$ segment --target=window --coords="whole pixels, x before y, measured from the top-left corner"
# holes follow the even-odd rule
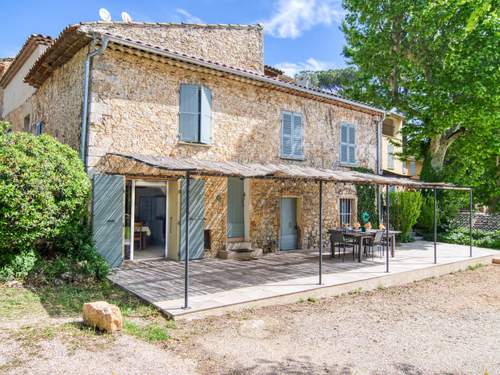
[[[30,116],[29,114],[24,117],[24,131],[29,132],[31,131],[30,126],[30,121],[31,123]]]
[[[410,163],[409,167],[409,171],[411,176],[415,176],[416,174],[416,164],[415,160],[411,160]]]
[[[42,121],[38,122],[37,122],[35,126],[35,135],[37,135],[38,136],[43,134],[44,126],[44,122]]]
[[[342,228],[345,225],[351,225],[352,219],[352,215],[353,199],[346,198],[342,198],[339,200],[340,208],[340,224]]]
[[[304,159],[304,149],[303,145],[304,141],[303,132],[303,121],[301,113],[283,112],[282,114],[281,137],[281,157],[288,159]]]
[[[388,144],[387,151],[387,168],[390,169],[394,169],[394,147],[392,144]]]
[[[386,118],[383,123],[382,128],[382,134],[387,136],[394,137],[396,132],[396,127],[393,120],[388,118]]]
[[[402,174],[405,175],[407,174],[407,172],[406,163],[407,163],[404,159],[402,162]]]
[[[353,124],[341,124],[341,133],[340,156],[340,162],[343,164],[349,164],[353,165],[356,164],[356,130]]]
[[[209,144],[212,140],[211,117],[211,111],[212,95],[210,89],[204,86],[189,84],[182,84],[180,87],[179,139],[185,142]]]

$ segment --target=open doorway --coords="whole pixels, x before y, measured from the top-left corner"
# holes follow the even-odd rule
[[[126,252],[126,259],[139,260],[164,257],[167,253],[167,211],[167,182],[151,182],[138,180],[127,183],[126,204],[126,242],[130,246]]]

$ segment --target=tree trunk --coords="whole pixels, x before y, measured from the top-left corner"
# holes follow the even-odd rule
[[[430,164],[433,170],[439,173],[443,168],[446,155],[449,148],[457,138],[464,133],[465,129],[461,128],[451,130],[437,136],[431,139],[429,146],[429,150]]]

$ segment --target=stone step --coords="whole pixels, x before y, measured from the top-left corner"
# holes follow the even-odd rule
[[[242,241],[240,242],[231,242],[227,243],[226,249],[229,250],[252,250],[252,246],[251,242],[247,241]]]
[[[262,249],[238,249],[236,250],[225,250],[219,251],[218,256],[220,258],[225,259],[244,260],[248,260],[257,258],[262,256],[264,254],[263,253]]]

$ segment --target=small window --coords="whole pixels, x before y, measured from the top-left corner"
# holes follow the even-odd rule
[[[404,159],[402,162],[402,173],[403,175],[407,175],[407,167],[406,163],[407,163]]]
[[[189,84],[183,84],[180,86],[179,119],[179,139],[184,142],[208,144],[212,142],[212,118],[211,113],[212,95],[210,89],[204,86]]]
[[[352,165],[356,164],[356,130],[354,125],[350,124],[342,124],[341,129],[340,156],[340,160],[341,164],[348,164]]]
[[[29,114],[24,117],[24,131],[29,132],[31,131],[30,127],[31,128],[30,124],[31,122],[30,116]]]
[[[393,120],[392,119],[386,118],[383,123],[382,128],[382,134],[387,136],[394,137],[396,132],[396,127]]]
[[[345,224],[350,226],[352,222],[352,217],[353,199],[346,198],[342,198],[339,200],[340,208],[340,223],[342,228]]]
[[[416,164],[415,160],[411,160],[410,163],[409,168],[409,172],[411,176],[415,176],[416,174]]]
[[[299,160],[304,159],[304,149],[303,145],[304,141],[303,132],[303,121],[301,113],[286,112],[282,112],[281,131],[281,157],[288,159],[297,159]]]
[[[388,164],[387,168],[390,169],[394,169],[394,147],[392,144],[388,144],[387,150],[388,148],[387,155],[387,164]]]
[[[38,122],[37,122],[35,126],[35,135],[37,135],[38,136],[43,134],[44,128],[44,122],[42,121]]]

